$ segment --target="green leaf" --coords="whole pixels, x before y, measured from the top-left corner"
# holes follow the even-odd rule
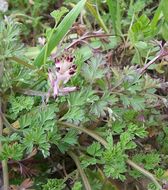
[[[147,43],[142,41],[138,41],[140,42],[135,43],[135,47],[139,48],[139,49],[143,50],[148,48]]]
[[[74,108],[70,108],[68,112],[61,118],[61,120],[65,120],[72,121],[76,123],[80,123],[78,122],[85,120],[85,113],[84,109],[83,109],[79,107],[72,107]]]
[[[112,105],[118,101],[117,97],[113,96],[115,95],[111,96],[109,93],[105,93],[101,98],[101,99],[98,100],[93,103],[90,110],[90,113],[96,115],[97,117],[104,116],[102,117],[106,116],[107,109],[108,111],[110,108],[111,114],[112,117],[113,113],[110,107],[108,106]],[[109,112],[108,115],[110,116]]]
[[[99,79],[103,78],[105,74],[108,71],[104,68],[103,67],[105,63],[104,59],[103,59],[102,55],[97,55],[92,58],[91,59],[88,63],[88,64],[83,65],[82,70],[81,68],[82,72],[82,75],[88,82],[92,84],[92,83],[96,82],[97,79]]]
[[[162,2],[162,6],[160,7],[162,7],[162,11],[166,21],[168,22],[168,13],[167,9],[168,5],[168,1],[167,0],[163,0]]]
[[[53,120],[55,117],[56,119],[55,110],[53,107],[53,106],[49,107],[47,107],[43,109],[38,113],[39,120],[43,125],[46,121]]]
[[[159,5],[156,11],[155,12],[155,13],[151,22],[151,27],[154,28],[155,28],[157,24],[160,19],[162,12],[162,4],[164,0],[162,0]]]
[[[96,102],[92,105],[90,112],[92,114],[96,115],[98,117],[102,116],[106,116],[105,110],[107,107],[107,105],[108,103],[104,101],[101,100]]]
[[[129,121],[129,122],[135,119],[135,117],[137,114],[138,113],[134,110],[127,110],[123,113],[123,117],[125,121]]]
[[[145,129],[146,128],[142,125],[143,126],[140,126],[133,124],[130,123],[128,126],[128,131],[135,136],[137,136],[141,138],[142,138],[146,137],[148,133],[147,132]]]
[[[26,148],[28,153],[32,152],[34,146],[38,146],[38,149],[42,151],[44,157],[45,157],[49,156],[49,152],[50,146],[48,142],[47,141],[47,135],[44,130],[44,129],[40,127],[36,127],[34,128],[30,128],[26,130],[25,129],[23,134],[24,136],[23,143]]]
[[[81,0],[64,18],[60,24],[58,26],[51,37],[49,42],[45,45],[37,57],[34,62],[34,65],[38,67],[42,66],[44,59],[45,55],[45,51],[46,53],[46,55],[49,56],[53,49],[56,47],[66,34],[82,10],[85,4],[86,0]],[[46,50],[46,48],[47,49],[47,53]]]
[[[145,99],[142,97],[137,96],[131,97],[129,97],[125,95],[121,95],[120,97],[122,101],[124,106],[127,107],[132,106],[135,111],[139,111],[144,109],[145,107]]]
[[[55,144],[56,144],[61,152],[64,153],[72,146],[76,144],[77,144],[77,138],[78,138],[77,134],[78,134],[76,130],[72,129],[70,129],[63,138],[52,140],[54,143]]]
[[[98,97],[99,96],[95,95],[95,91],[94,91],[90,88],[82,88],[81,91],[74,92],[69,95],[69,99],[68,99],[70,107],[78,106],[82,106],[87,103],[94,103],[97,99],[98,101]]]
[[[134,43],[141,40],[142,42],[145,39],[150,39],[155,36],[156,32],[156,28],[154,27],[152,27],[150,20],[147,16],[148,15],[144,14],[143,15],[139,17],[135,23],[134,23],[129,31],[129,36],[132,42]]]
[[[105,24],[99,13],[97,6],[96,4],[96,9],[93,4],[87,2],[86,5],[86,6],[90,12],[97,21],[100,26],[100,28],[101,26],[103,30],[108,33],[108,29]]]
[[[156,187],[156,185],[155,184],[151,182],[151,183],[148,184],[147,189],[150,190],[160,190],[160,188]]]
[[[65,189],[66,185],[67,184],[65,184],[63,179],[48,179],[46,184],[44,185],[43,186],[43,190],[61,190]]]
[[[144,109],[145,107],[145,99],[141,97],[136,96],[130,99],[130,103],[134,110],[139,111]]]
[[[94,158],[95,157],[91,157],[87,158],[85,156],[81,163],[82,167],[82,168],[86,168],[90,165],[96,165],[94,164],[98,163],[98,159]]]
[[[111,133],[107,136],[107,140],[106,138],[108,144],[108,148],[111,149],[112,149],[114,144],[113,139],[112,133]]]
[[[81,182],[77,181],[77,183],[76,181],[72,188],[72,190],[82,190],[82,186]]]
[[[66,7],[62,7],[58,10],[55,10],[49,14],[55,19],[55,22],[58,23],[63,16],[64,14],[68,12],[68,9]]]
[[[62,141],[70,145],[73,145],[77,143],[77,131],[73,129],[69,130],[67,134],[66,134],[64,138],[62,138]]]
[[[122,149],[125,150],[134,149],[136,146],[136,144],[131,140],[135,138],[134,137],[131,133],[127,132],[123,132],[125,133],[122,133],[120,137],[120,141],[119,144],[120,144]]]
[[[121,35],[121,21],[120,6],[119,1],[115,0],[108,0],[106,1],[109,8],[109,11],[111,16],[112,24],[114,29],[115,35]]]
[[[137,14],[144,9],[146,4],[145,5],[145,1],[141,0],[136,0],[138,1],[131,1],[130,4],[128,12],[128,13],[129,18],[133,19],[131,18],[135,15],[139,15]]]
[[[24,149],[22,145],[17,143],[11,144],[13,145],[9,144],[5,143],[4,145],[3,143],[3,149],[1,153],[0,154],[0,160],[6,160],[10,159],[17,160],[21,160],[23,156],[23,153]]]
[[[108,43],[104,44],[106,43],[102,43],[101,39],[97,38],[92,40],[89,44],[90,44],[90,46],[86,45],[84,45],[79,49],[76,51],[79,52],[83,57],[84,61],[85,61],[91,58],[93,55],[92,48],[98,48],[99,47],[103,49],[105,51],[106,49],[106,51],[110,49],[113,49],[117,47],[118,43],[120,43],[120,38],[115,36],[109,36],[108,39]],[[93,47],[91,48],[89,47]]]
[[[119,190],[117,186],[116,186],[114,181],[106,178],[103,173],[99,168],[95,170],[91,169],[87,169],[89,168],[85,169],[87,175],[89,180],[92,187],[92,190]]]
[[[133,161],[140,165],[144,165],[142,166],[147,170],[155,170],[155,167],[156,169],[159,165],[159,164],[161,161],[160,155],[157,153],[151,152],[153,153],[143,154],[144,153],[135,154],[132,159],[133,159]],[[131,173],[129,174],[135,178],[137,178],[142,176],[139,172],[135,170],[132,170],[128,173]]]
[[[95,157],[103,155],[102,154],[102,152],[100,143],[96,142],[92,143],[87,149],[87,153]]]
[[[168,22],[164,22],[162,25],[161,31],[162,33],[162,35],[165,41],[167,41],[168,39]]]
[[[105,151],[103,157],[102,157],[105,163],[104,168],[104,172],[107,177],[111,177],[115,179],[125,180],[125,176],[123,175],[126,171],[125,156],[122,151],[120,146],[116,146],[114,147],[112,148],[114,149],[109,149]]]
[[[10,113],[12,118],[15,119],[16,119],[16,118],[22,110],[22,112],[25,110],[30,111],[34,104],[34,98],[26,96],[10,96],[9,101],[9,102],[11,105],[10,109],[9,107],[9,111]]]
[[[20,126],[22,129],[26,127],[31,125],[33,126],[38,124],[38,126],[43,126],[44,129],[48,131],[49,130],[50,130],[55,123],[56,115],[55,113],[59,111],[58,110],[57,104],[51,104],[49,105],[45,105],[45,107],[38,107],[40,106],[35,107],[29,112],[19,118],[19,122]],[[33,116],[36,115],[36,117]]]
[[[112,125],[112,129],[115,133],[119,134],[122,133],[124,128],[125,128],[125,124],[120,121],[115,121],[117,122],[113,122]]]

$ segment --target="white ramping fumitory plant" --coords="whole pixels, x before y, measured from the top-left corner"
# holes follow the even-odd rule
[[[55,98],[60,95],[65,95],[69,92],[75,91],[76,89],[76,87],[64,87],[65,84],[69,81],[71,77],[75,75],[77,66],[73,63],[74,59],[74,57],[68,55],[66,56],[63,55],[60,59],[56,58],[55,61],[55,66],[49,69],[48,73],[48,77],[49,81],[51,87],[49,91],[49,97],[52,92],[53,92],[53,97]]]

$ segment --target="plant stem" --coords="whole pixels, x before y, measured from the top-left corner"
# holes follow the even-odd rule
[[[94,139],[101,143],[104,147],[108,147],[106,146],[108,145],[106,141],[96,133],[88,129],[81,127],[79,127],[73,124],[65,122],[57,121],[58,125],[59,124],[63,127],[73,128],[83,132],[89,135],[90,136]]]
[[[68,152],[68,153],[74,161],[80,174],[84,184],[86,190],[92,190],[90,184],[86,175],[84,171],[81,167],[80,162],[77,156],[71,151]]]
[[[26,67],[32,70],[34,70],[39,74],[43,76],[45,76],[45,73],[41,70],[40,70],[33,65],[32,65],[21,59],[15,56],[8,58],[14,61],[15,61],[21,65]]]
[[[96,34],[85,35],[74,41],[67,47],[65,49],[67,50],[72,47],[76,45],[82,41],[83,41],[90,38],[103,38],[113,36],[115,35],[109,34],[98,34],[94,33]]]
[[[36,70],[37,68],[34,66],[21,59],[17,57],[14,56],[9,58],[14,61],[15,61],[20,64],[32,70]]]
[[[98,23],[102,28],[105,32],[109,33],[108,29],[105,24],[98,11],[94,6],[94,5],[88,2],[86,2],[86,6],[88,10],[89,10],[93,17],[95,17],[95,19],[96,19]]]
[[[8,190],[9,188],[9,184],[8,169],[7,160],[2,160],[2,166],[3,180],[3,190]],[[2,136],[3,130],[3,122],[1,108],[2,104],[1,106],[2,98],[0,98],[0,136]],[[2,152],[3,148],[1,140],[0,143],[0,152]]]
[[[153,58],[153,59],[143,66],[144,67],[140,70],[140,74],[143,75],[146,70],[148,69],[148,67],[154,63],[156,63],[154,62],[160,58],[160,55],[157,55],[157,56]]]
[[[134,162],[129,159],[127,159],[126,163],[127,161],[127,165],[128,164],[132,167],[137,170],[152,181],[153,181],[153,182],[156,186],[158,189],[162,190],[162,187],[161,186],[155,178],[154,175],[149,172],[138,165],[134,163]]]
[[[164,57],[168,55],[168,51],[166,49],[165,51],[163,47],[159,54],[146,64],[143,66],[144,67],[140,69],[140,74],[143,75],[144,73],[148,68],[150,66],[156,62],[154,61],[158,61],[157,60]]]
[[[65,127],[77,129],[80,131],[81,131],[87,134],[99,142],[106,148],[108,145],[108,143],[101,137],[96,133],[94,131],[81,127],[79,127],[73,124],[65,122],[58,121],[57,123],[61,125],[61,127]],[[149,178],[156,186],[160,190],[162,190],[162,188],[160,184],[159,184],[157,180],[152,173],[149,172],[135,163],[129,159],[128,160],[127,158],[126,163],[132,167],[137,170],[145,176]]]

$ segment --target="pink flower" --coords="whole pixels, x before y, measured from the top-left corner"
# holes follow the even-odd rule
[[[73,63],[74,58],[71,56],[62,56],[60,59],[56,58],[55,61],[55,66],[49,69],[48,74],[48,79],[51,87],[50,92],[53,92],[53,97],[55,98],[60,95],[64,95],[68,94],[68,93],[76,90],[76,87],[64,87],[64,86],[71,78],[71,77],[75,75],[77,66]]]

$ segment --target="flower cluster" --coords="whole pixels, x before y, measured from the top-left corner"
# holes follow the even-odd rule
[[[49,69],[48,73],[48,77],[51,88],[49,94],[53,93],[53,97],[55,98],[60,95],[65,95],[68,93],[76,90],[76,87],[64,87],[65,84],[69,81],[71,77],[75,75],[77,67],[73,62],[74,62],[74,57],[68,55],[66,56],[63,55],[61,58],[55,58],[55,66]]]

